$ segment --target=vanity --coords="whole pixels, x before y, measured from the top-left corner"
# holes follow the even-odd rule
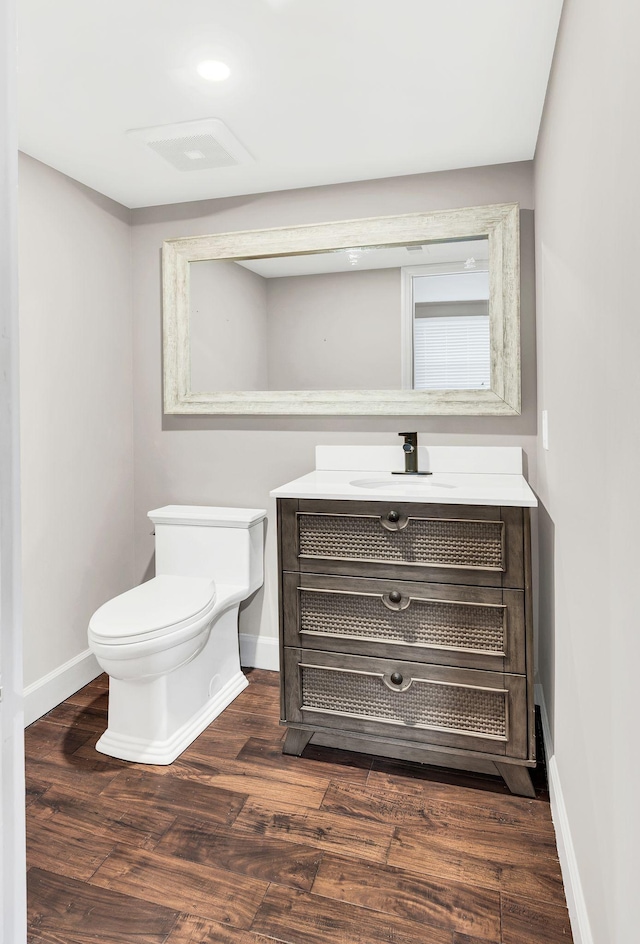
[[[434,473],[424,477],[393,475],[403,465],[400,447],[317,447],[316,471],[274,490],[278,512],[281,672],[281,721],[288,726],[283,752],[299,755],[309,743],[502,776],[513,794],[535,796],[528,768],[535,766],[530,511],[538,502],[522,475],[522,453],[518,447],[444,447],[419,449],[419,466]]]

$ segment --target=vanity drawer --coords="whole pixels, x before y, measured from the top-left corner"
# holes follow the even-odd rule
[[[378,576],[399,579],[520,588],[524,586],[523,559],[523,526],[522,509],[479,506],[461,506],[405,503],[349,502],[345,511],[345,502],[281,500],[279,507],[281,519],[281,557],[284,570],[362,576]]]
[[[284,573],[282,586],[284,645],[350,653],[516,673],[525,673],[525,629],[524,596],[522,591],[321,575]]]
[[[369,658],[344,654],[285,648],[286,721],[320,728],[328,728],[374,736],[406,739],[415,743],[444,746],[520,758],[527,758],[527,715],[526,680],[522,676],[400,661]]]

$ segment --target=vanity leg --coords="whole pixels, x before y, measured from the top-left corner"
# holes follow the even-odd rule
[[[512,794],[533,798],[536,796],[528,768],[527,767],[511,764],[501,764],[496,761],[496,766],[500,774],[505,781]]]
[[[286,735],[283,750],[284,754],[300,756],[310,740],[312,736],[313,732],[293,728],[289,728]]]

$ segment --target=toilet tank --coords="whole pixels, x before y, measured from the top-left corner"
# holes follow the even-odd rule
[[[148,516],[155,526],[156,575],[212,577],[218,586],[224,585],[244,587],[250,594],[263,584],[263,536],[266,511],[262,509],[170,505],[148,512]]]

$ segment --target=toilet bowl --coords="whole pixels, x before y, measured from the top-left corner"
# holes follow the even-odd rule
[[[89,645],[102,669],[110,676],[108,726],[96,746],[97,751],[126,760],[155,764],[170,764],[248,684],[240,668],[238,628],[239,604],[263,584],[263,532],[264,510],[172,505],[147,513],[156,528],[156,577],[104,603],[91,618],[88,631]]]

